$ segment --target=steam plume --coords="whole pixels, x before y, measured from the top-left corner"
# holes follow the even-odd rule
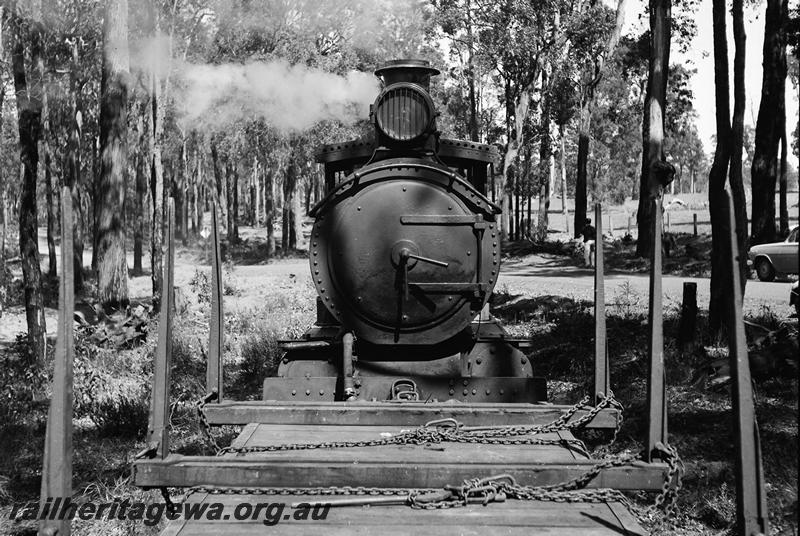
[[[243,64],[201,65],[184,63],[179,70],[180,97],[176,101],[182,120],[187,126],[217,128],[231,125],[238,120],[262,119],[274,128],[284,132],[302,131],[323,120],[338,120],[348,124],[367,117],[369,105],[379,92],[378,82],[372,74],[354,71],[342,76],[298,65],[293,66],[282,60],[267,62],[252,62]]]

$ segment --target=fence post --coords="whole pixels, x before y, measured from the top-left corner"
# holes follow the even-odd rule
[[[734,213],[730,192],[725,192],[725,203],[729,222],[728,245],[730,256],[728,269],[732,275],[731,281],[732,305],[728,319],[729,356],[731,363],[733,384],[732,395],[736,452],[737,513],[737,521],[739,533],[747,536],[768,533],[768,515],[758,426],[756,420],[749,362],[742,310],[742,298]]]
[[[693,232],[694,236],[698,236],[698,222],[697,213],[693,213]]]
[[[56,498],[57,502],[72,497],[72,451],[73,377],[74,337],[73,331],[74,291],[72,197],[69,187],[63,187],[62,192],[61,245],[61,276],[59,282],[59,310],[57,330],[57,339],[54,358],[53,389],[47,420],[41,489],[41,502],[42,506],[50,498]],[[69,536],[71,532],[70,519],[53,519],[51,515],[51,519],[40,519],[39,534],[43,536]],[[54,512],[58,506],[55,502],[52,507]]]
[[[652,200],[652,237],[650,257],[651,261],[649,289],[649,328],[650,334],[648,348],[649,361],[648,370],[647,396],[648,414],[648,429],[646,441],[645,461],[652,462],[653,457],[658,456],[658,451],[655,446],[659,443],[667,443],[667,416],[663,350],[662,267],[661,243],[662,239],[662,198],[658,196]]]
[[[687,354],[694,351],[695,343],[696,322],[697,312],[697,284],[694,282],[683,282],[683,292],[679,330],[678,342],[682,353]]]

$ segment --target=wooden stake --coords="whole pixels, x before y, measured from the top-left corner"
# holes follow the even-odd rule
[[[212,259],[211,311],[206,382],[207,393],[216,393],[217,403],[223,399],[223,377],[222,362],[224,338],[223,327],[223,302],[222,279],[222,265],[216,205],[212,207],[212,228],[211,237]]]
[[[728,245],[730,254],[729,265],[733,302],[728,320],[729,351],[733,381],[732,401],[736,442],[737,522],[739,534],[745,535],[768,534],[768,515],[758,426],[755,413],[753,393],[742,309],[742,298],[735,219],[730,193],[726,191],[725,198],[729,221]]]
[[[595,362],[594,385],[594,398],[596,404],[606,397],[610,388],[610,384],[606,346],[606,326],[604,292],[604,266],[602,220],[602,209],[600,204],[596,204],[595,209],[596,232],[595,243],[595,278],[594,282],[595,292]]]
[[[170,197],[168,205],[167,231],[165,236],[166,242],[166,254],[163,265],[163,271],[158,338],[153,378],[153,386],[149,419],[147,446],[148,454],[163,459],[169,455],[169,440],[168,436],[169,418],[169,397],[172,345],[172,314],[174,298],[173,290],[174,266],[174,220],[175,214],[174,199]]]
[[[69,188],[65,187],[62,191],[61,245],[61,276],[59,282],[59,309],[56,345],[54,359],[53,394],[49,409],[46,433],[41,489],[41,505],[51,498],[63,500],[72,496],[72,443],[74,336],[73,332],[74,296],[72,197]],[[69,536],[71,532],[70,519],[40,520],[39,534],[43,536]]]
[[[663,340],[662,255],[661,251],[662,233],[662,200],[660,196],[652,200],[653,223],[652,227],[650,284],[649,303],[649,328],[650,334],[648,351],[649,359],[647,393],[648,417],[647,447],[645,455],[647,462],[652,462],[653,457],[657,456],[656,443],[667,443],[667,413],[664,371]]]

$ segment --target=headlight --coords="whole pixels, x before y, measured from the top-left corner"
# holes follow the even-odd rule
[[[427,132],[434,118],[432,101],[427,93],[421,87],[407,83],[400,83],[389,86],[379,95],[374,108],[376,125],[383,134],[396,141],[409,141],[419,137]]]

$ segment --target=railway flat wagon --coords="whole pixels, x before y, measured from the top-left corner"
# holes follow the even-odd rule
[[[183,503],[170,506],[174,515],[164,535],[335,534],[546,534],[575,535],[646,534],[623,492],[641,490],[656,492],[656,504],[667,517],[674,505],[684,467],[667,440],[660,283],[660,251],[654,247],[651,278],[647,429],[643,452],[594,459],[579,437],[585,429],[617,431],[622,421],[622,407],[612,393],[606,347],[602,246],[596,252],[594,380],[584,398],[569,406],[548,402],[547,384],[527,355],[533,343],[509,336],[487,305],[500,271],[500,208],[491,201],[492,168],[499,158],[495,148],[470,141],[441,138],[428,82],[437,71],[421,60],[395,60],[375,71],[384,85],[371,108],[372,136],[325,146],[316,155],[325,168],[326,197],[310,212],[314,222],[309,245],[309,268],[317,293],[317,319],[302,338],[280,342],[284,353],[276,376],[265,379],[260,400],[233,401],[224,394],[222,272],[215,211],[212,215],[212,300],[205,396],[197,404],[199,422],[217,452],[206,456],[186,456],[169,451],[171,341],[173,298],[173,209],[170,204],[159,328],[147,445],[133,463],[133,481],[142,488],[161,489],[170,503],[168,488],[187,488]],[[64,487],[69,474],[48,471],[48,467],[64,467],[70,446],[56,440],[68,433],[67,416],[51,412],[44,486]],[[242,427],[231,445],[219,445],[213,428],[225,425]],[[71,361],[71,331],[62,317],[59,360]],[[654,234],[661,235],[660,198],[655,198]],[[596,206],[597,243],[602,245],[601,208]],[[750,509],[751,527],[764,517],[764,509]],[[749,381],[741,380],[743,408],[747,408],[748,393]],[[742,465],[757,468],[757,450],[743,447],[754,456]],[[71,373],[66,366],[56,381],[69,385]],[[66,403],[71,395],[67,389],[53,392]],[[71,277],[64,277],[62,292],[69,296]],[[55,523],[47,528],[65,533],[70,527]],[[68,299],[62,314],[72,316]]]

